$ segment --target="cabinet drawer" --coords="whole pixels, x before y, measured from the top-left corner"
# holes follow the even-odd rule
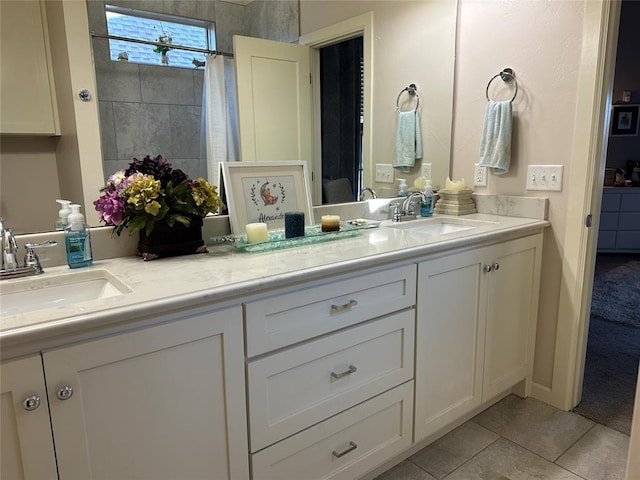
[[[616,246],[618,249],[631,250],[640,250],[640,230],[636,231],[619,231],[617,235]]]
[[[616,241],[617,231],[615,230],[604,231],[600,230],[598,233],[598,242],[597,247],[599,250],[608,249],[612,249],[616,248]]]
[[[623,212],[640,212],[640,194],[633,193],[635,194],[627,194],[622,196],[620,211]]]
[[[411,443],[413,399],[413,382],[408,382],[342,413],[251,456],[253,480],[300,480],[346,478],[356,478],[409,447]]]
[[[605,189],[603,193],[601,208],[601,212],[618,212],[620,208],[621,194],[616,192],[609,193],[609,191]]]
[[[640,231],[640,212],[634,213],[626,212],[628,213],[620,213],[620,217],[618,229],[623,230]]]
[[[616,230],[618,223],[618,212],[605,212],[601,214],[599,230]]]
[[[267,298],[245,304],[247,357],[251,357],[260,354],[405,308],[415,304],[416,265],[410,265],[394,269],[365,275]]]
[[[414,310],[408,310],[333,334],[249,363],[247,368],[250,421],[250,436],[251,452],[255,452],[284,438],[409,380],[413,377],[414,322]]]

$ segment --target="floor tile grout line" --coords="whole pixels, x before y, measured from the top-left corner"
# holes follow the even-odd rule
[[[498,433],[498,438],[497,438],[476,453],[461,464],[448,473],[442,478],[437,480],[445,480],[451,475],[458,470],[475,458],[491,446],[496,442],[502,438]],[[434,475],[429,472],[427,472],[431,475]]]
[[[566,453],[581,440],[598,425],[600,425],[598,423],[594,422],[594,424],[588,429],[578,438],[567,448],[561,453],[557,456],[553,461],[554,465],[560,457]]]

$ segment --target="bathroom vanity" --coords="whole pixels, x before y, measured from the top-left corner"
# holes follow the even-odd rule
[[[229,247],[210,247],[210,253],[146,262],[130,257],[98,262],[90,269],[107,271],[130,289],[120,295],[2,317],[2,474],[8,478],[194,478],[263,479],[360,478],[372,475],[377,468],[429,443],[511,391],[527,396],[531,377],[543,231],[547,220],[480,214],[451,218],[451,222],[472,227],[451,233],[426,234],[418,228],[383,225],[347,239],[263,253],[240,253]],[[51,283],[68,271],[64,266],[46,270]]]

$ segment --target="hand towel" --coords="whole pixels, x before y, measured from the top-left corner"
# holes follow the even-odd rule
[[[415,164],[415,160],[422,158],[422,146],[420,122],[418,112],[415,110],[406,112],[398,111],[396,138],[394,152],[393,167],[404,173],[408,173]]]
[[[493,168],[493,172],[497,175],[501,175],[507,173],[509,169],[511,157],[512,111],[512,106],[510,101],[489,101],[486,108],[483,129],[480,146],[480,158],[479,165],[486,167]]]

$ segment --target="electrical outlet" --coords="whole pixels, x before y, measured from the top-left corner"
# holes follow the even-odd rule
[[[529,165],[527,168],[526,190],[561,191],[562,187],[563,165]]]
[[[377,183],[394,183],[394,175],[393,166],[389,164],[376,164],[375,175],[375,179]]]
[[[487,186],[487,167],[481,166],[480,167],[478,163],[474,163],[474,186]]]
[[[421,170],[422,175],[427,179],[425,180],[431,180],[432,178],[432,163],[422,163],[422,172]]]

